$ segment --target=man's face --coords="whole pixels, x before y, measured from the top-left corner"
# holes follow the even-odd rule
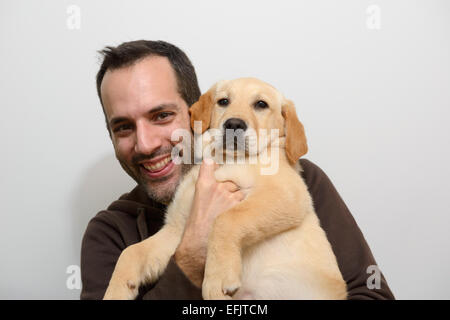
[[[188,108],[187,104],[178,93],[175,73],[167,57],[153,56],[141,60],[131,66],[107,71],[101,85],[101,95],[115,150],[116,156],[124,170],[139,184],[144,187],[151,198],[163,203],[168,203],[173,196],[184,169],[183,165],[175,165],[170,159],[172,148],[180,141],[171,141],[171,135],[174,130],[179,128],[190,130]]]

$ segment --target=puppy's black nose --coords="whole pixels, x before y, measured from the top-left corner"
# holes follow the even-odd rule
[[[225,130],[226,129],[229,129],[236,130],[240,129],[244,131],[247,129],[247,125],[246,124],[243,120],[236,118],[231,118],[227,120],[226,120],[223,126]]]

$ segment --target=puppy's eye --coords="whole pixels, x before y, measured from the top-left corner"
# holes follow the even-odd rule
[[[217,103],[221,106],[227,106],[229,104],[229,100],[225,98],[219,100],[218,101]]]
[[[262,100],[260,100],[255,103],[255,107],[261,109],[268,108],[268,104],[264,101]]]

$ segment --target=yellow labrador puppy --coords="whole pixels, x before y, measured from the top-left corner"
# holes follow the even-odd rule
[[[227,159],[215,172],[217,181],[232,181],[246,194],[245,199],[216,218],[209,238],[202,292],[204,299],[346,299],[346,286],[331,247],[315,213],[307,187],[299,174],[298,158],[308,152],[303,126],[297,118],[294,105],[271,85],[250,77],[235,80],[218,82],[190,108],[192,129],[198,134],[203,133],[203,152],[208,149],[209,157]],[[164,227],[153,236],[124,250],[119,259],[104,298],[109,299],[132,299],[136,297],[139,284],[155,281],[162,274],[181,239],[194,196],[195,185],[199,170],[198,164],[182,180],[166,213]]]

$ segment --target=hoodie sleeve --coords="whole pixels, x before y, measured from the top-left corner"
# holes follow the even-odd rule
[[[316,213],[331,245],[337,259],[338,265],[345,281],[347,282],[348,299],[352,300],[395,299],[382,273],[380,271],[380,283],[375,288],[370,289],[367,283],[372,284],[370,277],[374,274],[372,270],[379,270],[377,264],[365,239],[349,210],[326,174],[316,165],[310,161],[305,159],[301,159],[300,164],[303,169],[302,175],[312,197]]]
[[[90,221],[83,237],[81,251],[81,266],[82,290],[80,296],[81,300],[102,300],[105,293],[116,263],[122,251],[126,246],[116,226],[110,220],[106,218],[107,212],[101,212]]]

